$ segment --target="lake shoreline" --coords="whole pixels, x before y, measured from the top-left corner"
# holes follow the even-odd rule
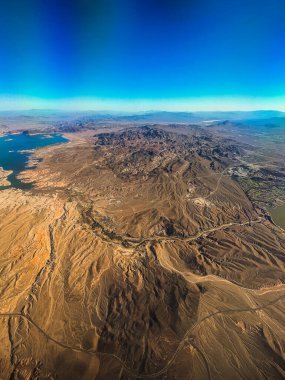
[[[274,207],[269,207],[268,210],[275,224],[279,226],[280,228],[285,229],[285,203],[284,203]]]
[[[69,140],[61,134],[56,133],[52,134],[48,134],[43,132],[43,133],[32,134],[22,133],[15,133],[5,134],[4,136],[0,136],[0,167],[4,169],[0,173],[0,190],[3,190],[13,188],[24,190],[30,190],[32,187],[32,183],[26,183],[22,181],[18,177],[21,172],[27,169],[32,155],[37,149],[44,148],[51,145],[55,145],[68,142]]]

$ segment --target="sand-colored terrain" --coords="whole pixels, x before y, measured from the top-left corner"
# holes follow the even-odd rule
[[[211,137],[190,129],[186,136],[166,128],[144,126],[105,133],[70,134],[70,143],[38,149],[31,159],[42,158],[35,169],[20,173],[23,181],[34,181],[34,189],[25,192],[13,189],[0,191],[0,379],[133,379],[142,378],[165,379],[283,379],[285,375],[285,257],[285,233],[273,224],[263,210],[252,204],[238,183],[232,177],[229,170],[237,165],[237,158],[242,148],[220,137]]]
[[[9,171],[5,170],[1,167],[0,168],[0,186],[9,186],[10,184],[9,180],[7,178],[12,172],[13,171]]]

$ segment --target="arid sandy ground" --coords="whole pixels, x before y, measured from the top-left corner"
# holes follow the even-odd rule
[[[5,171],[1,166],[0,168],[0,186],[9,186],[10,184],[10,183],[7,178],[12,172],[10,171]]]
[[[131,379],[142,378],[167,379],[284,379],[285,373],[285,233],[272,223],[264,210],[251,202],[231,173],[242,158],[245,148],[221,137],[205,134],[194,128],[185,131],[169,127],[127,127],[112,130],[69,134],[70,142],[41,149],[35,152],[34,157],[42,158],[36,169],[23,171],[21,178],[25,181],[34,181],[34,189],[25,192],[11,188],[0,192],[0,370],[2,379]]]

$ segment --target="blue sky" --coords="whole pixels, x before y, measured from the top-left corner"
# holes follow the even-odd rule
[[[175,109],[190,109],[285,108],[285,0],[187,0],[24,0],[0,1],[0,46],[1,50],[0,71],[0,108],[40,106],[47,107],[112,108],[141,109],[146,108]]]

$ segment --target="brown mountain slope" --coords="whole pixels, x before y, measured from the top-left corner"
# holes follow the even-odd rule
[[[166,129],[145,126],[141,128],[127,128],[123,131],[91,136],[71,135],[71,143],[41,149],[34,154],[43,158],[36,169],[23,172],[22,179],[35,181],[33,190],[29,192],[7,190],[0,192],[0,315],[0,366],[2,379],[121,379],[144,378],[169,379],[281,379],[285,377],[285,285],[285,234],[268,220],[267,215],[252,205],[240,187],[230,176],[229,169],[235,166],[243,148],[227,140],[190,129],[187,135],[176,134]]]

